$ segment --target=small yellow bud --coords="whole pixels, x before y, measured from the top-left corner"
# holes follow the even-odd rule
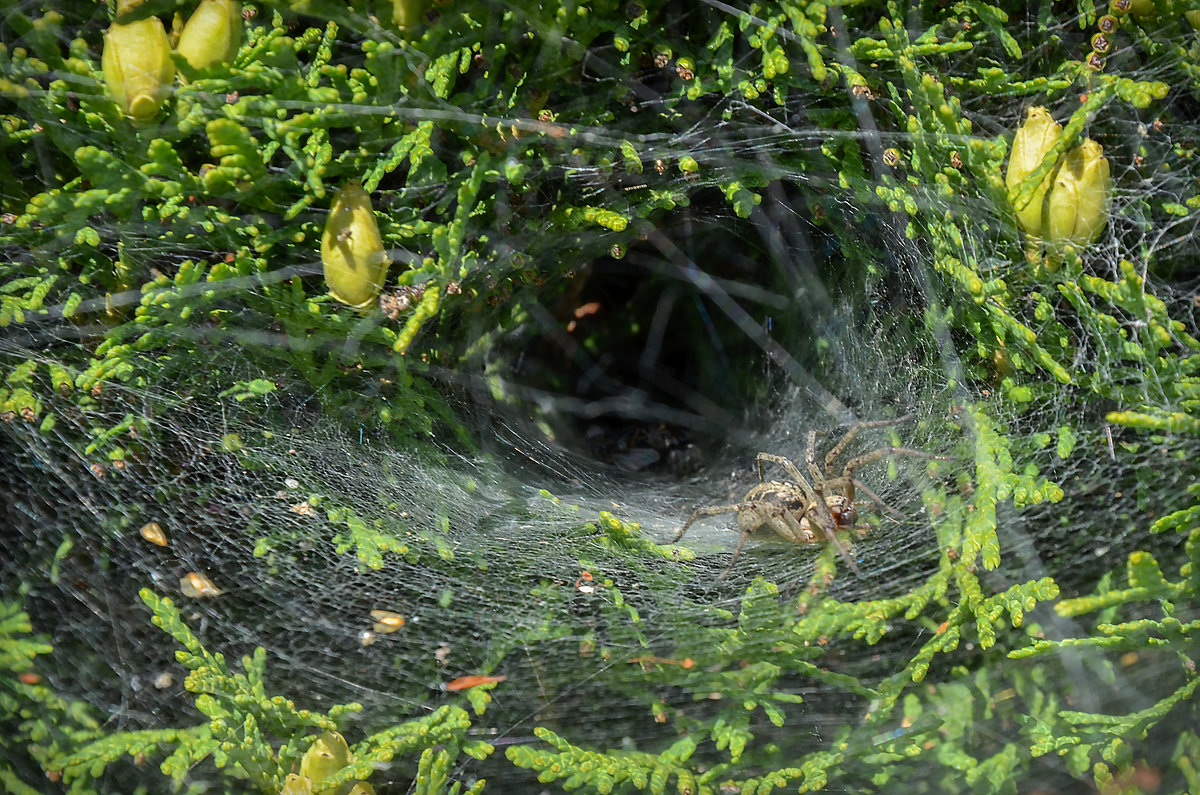
[[[156,16],[126,24],[113,23],[106,32],[102,58],[103,75],[111,96],[127,115],[140,122],[148,121],[156,115],[169,90],[175,71],[170,55],[170,44],[163,24]]]
[[[338,732],[324,731],[302,757],[300,765],[300,776],[308,778],[313,784],[319,784],[353,761],[349,748],[344,738]]]
[[[1016,133],[1013,142],[1006,178],[1006,183],[1011,201],[1024,180],[1038,167],[1061,137],[1063,129],[1043,106],[1029,108],[1026,120]],[[1019,225],[1030,235],[1039,236],[1041,232],[1043,201],[1052,181],[1052,173],[1048,173],[1035,189],[1029,202],[1022,207],[1014,207]]]
[[[355,180],[344,185],[336,195],[323,233],[321,250],[325,279],[331,293],[335,299],[357,308],[367,308],[377,297],[385,280],[390,261],[384,249],[369,196]]]
[[[229,61],[240,47],[243,26],[241,6],[237,0],[202,0],[188,20],[180,36],[176,51],[195,69],[203,69],[213,64]]]
[[[1078,247],[1086,245],[1095,240],[1107,222],[1111,199],[1112,183],[1109,164],[1100,145],[1091,139],[1085,139],[1082,144],[1068,152],[1056,176],[1047,200],[1044,234],[1047,244],[1068,245]]]

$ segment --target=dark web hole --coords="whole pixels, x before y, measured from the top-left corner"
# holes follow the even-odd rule
[[[544,294],[530,312],[532,321],[512,343],[510,376],[567,448],[621,470],[687,475],[697,472],[719,447],[770,428],[780,395],[797,376],[840,379],[831,342],[884,313],[898,312],[919,319],[920,302],[895,274],[895,264],[874,262],[843,249],[830,217],[840,223],[835,203],[828,211],[817,199],[780,186],[750,219],[735,218],[721,194],[702,192],[691,206],[659,220],[626,249],[618,245],[588,263],[551,297]],[[850,406],[857,402],[853,392],[839,397]]]

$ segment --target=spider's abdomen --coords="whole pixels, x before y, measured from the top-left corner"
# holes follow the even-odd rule
[[[795,488],[787,484],[768,482],[756,488],[760,493],[756,495],[754,499],[764,501],[781,511],[805,511],[806,505],[803,495]]]
[[[810,543],[813,539],[813,535],[806,525],[805,514],[810,506],[799,488],[791,484],[775,482],[764,482],[753,487],[737,507],[739,528],[747,533],[766,527],[784,539],[798,543]]]

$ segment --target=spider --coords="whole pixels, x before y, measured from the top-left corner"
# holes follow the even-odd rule
[[[760,528],[766,527],[785,540],[800,544],[808,544],[828,540],[836,547],[853,571],[859,573],[858,566],[835,531],[849,529],[866,530],[867,526],[856,525],[858,514],[854,504],[856,489],[865,494],[881,509],[899,520],[903,516],[886,505],[878,495],[854,476],[854,469],[892,456],[903,455],[932,459],[941,458],[922,451],[889,445],[847,460],[838,477],[828,477],[818,465],[816,458],[816,430],[809,430],[805,462],[809,475],[808,480],[789,458],[762,452],[758,454],[756,460],[760,482],[752,487],[739,503],[702,507],[696,510],[676,535],[672,542],[678,542],[693,523],[703,517],[736,512],[741,535],[732,561],[721,577],[726,576],[736,562],[746,538]],[[897,419],[854,423],[824,457],[825,471],[830,470],[838,458],[862,430],[895,425],[911,420],[915,415],[910,414]],[[766,481],[764,474],[764,462],[782,466],[793,482]]]

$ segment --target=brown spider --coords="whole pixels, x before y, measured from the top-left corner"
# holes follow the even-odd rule
[[[785,540],[805,544],[828,540],[836,547],[853,571],[859,573],[857,565],[836,531],[850,529],[865,530],[869,527],[856,525],[858,514],[854,504],[856,489],[867,495],[879,508],[898,519],[903,516],[886,505],[878,495],[853,475],[856,468],[896,455],[935,459],[939,457],[922,451],[889,445],[850,459],[845,464],[839,477],[826,477],[816,460],[816,430],[810,430],[805,461],[810,479],[806,479],[792,461],[781,456],[760,452],[756,458],[760,481],[736,504],[703,507],[696,510],[673,539],[676,543],[698,518],[736,512],[741,535],[733,559],[721,578],[731,570],[747,537],[762,527],[766,527]],[[914,415],[907,415],[898,419],[854,423],[824,457],[826,472],[862,430],[899,424],[912,419]],[[765,481],[764,462],[782,466],[794,482]]]

